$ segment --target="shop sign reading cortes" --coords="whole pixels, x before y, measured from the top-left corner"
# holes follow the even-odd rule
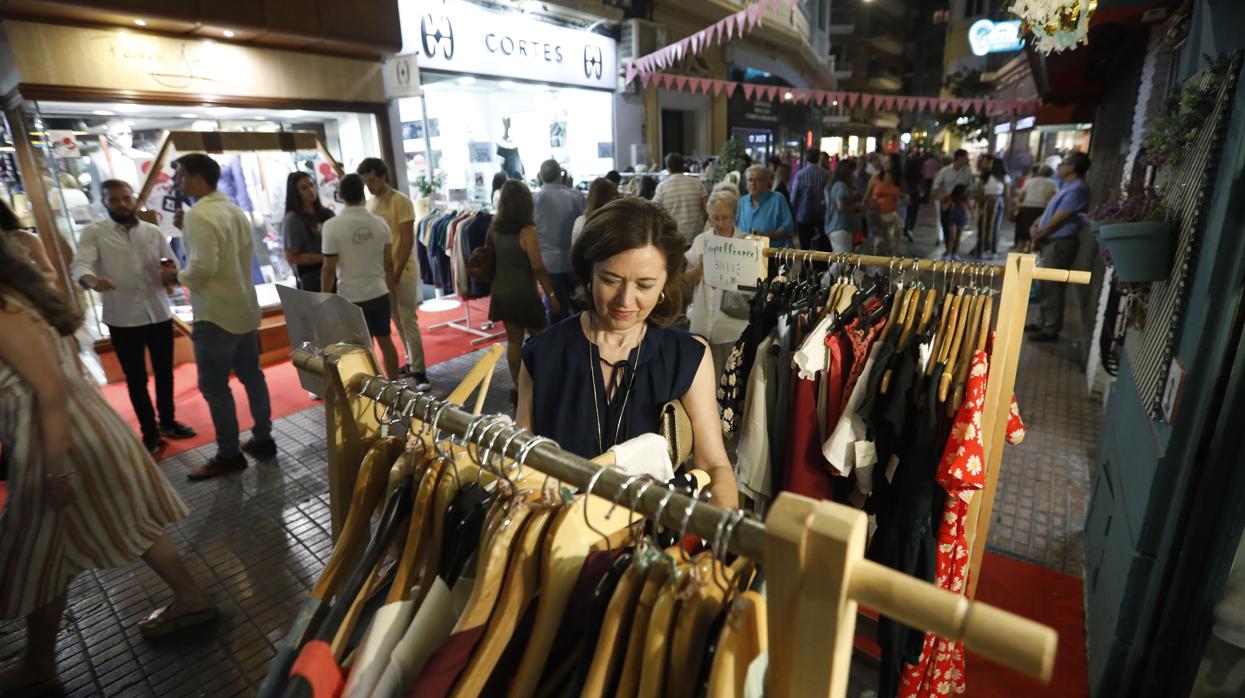
[[[505,77],[614,90],[618,81],[616,45],[613,39],[596,33],[552,24],[524,14],[491,11],[463,0],[447,0],[432,3],[419,0],[402,0],[400,7],[404,53],[418,53],[420,70],[440,70],[489,76]]]

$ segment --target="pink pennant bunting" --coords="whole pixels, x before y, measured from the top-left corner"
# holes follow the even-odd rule
[[[746,22],[747,24],[749,10],[743,10],[735,15],[736,33],[738,36],[742,36]]]
[[[780,99],[785,91],[781,88],[777,86],[770,86],[768,89],[768,100],[773,101]]]
[[[675,77],[674,80],[675,89],[682,91],[686,88],[688,77],[680,75]]]
[[[848,106],[853,108],[857,106],[860,97],[859,93],[849,92],[844,94],[844,100]]]
[[[671,87],[674,81],[674,76],[672,75],[663,73],[661,76],[661,80],[662,86],[668,89]]]
[[[642,87],[647,90],[649,87],[652,78],[652,74],[648,73],[640,73],[639,77]]]
[[[812,101],[820,107],[824,107],[826,102],[827,92],[820,90],[814,90],[812,93]]]
[[[755,89],[754,85],[748,83],[744,83],[743,86],[744,95],[748,100],[752,100],[754,93]]]
[[[699,87],[702,94],[708,95],[712,87],[712,84],[714,81],[708,79],[702,78],[699,81]]]
[[[861,96],[861,107],[868,108],[874,100],[874,95],[869,94],[865,94]]]
[[[732,97],[739,84],[735,82],[731,81],[723,81],[724,85],[723,85],[725,93],[728,98]]]
[[[628,64],[626,70],[625,83],[629,85],[633,82],[636,76],[636,69],[634,64]]]

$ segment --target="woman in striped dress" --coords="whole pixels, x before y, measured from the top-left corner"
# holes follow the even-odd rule
[[[144,635],[155,636],[211,619],[216,610],[191,577],[164,528],[189,512],[129,429],[83,373],[73,336],[82,318],[31,264],[0,240],[0,445],[8,464],[8,502],[0,517],[0,619],[26,617],[27,654],[0,671],[0,687],[6,690],[35,692],[56,686],[55,639],[69,584],[83,570],[124,566],[140,556],[174,590],[174,602],[138,623]]]

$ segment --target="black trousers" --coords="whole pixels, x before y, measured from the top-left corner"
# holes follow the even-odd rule
[[[111,340],[119,362],[125,376],[130,400],[141,426],[142,434],[146,439],[159,437],[159,426],[172,426],[175,420],[173,369],[173,323],[171,319],[163,322],[133,327],[115,327],[110,325]],[[151,356],[151,364],[155,378],[156,402],[159,412],[159,423],[156,417],[147,387],[146,353]]]
[[[801,249],[806,250],[814,249],[813,245],[821,235],[822,223],[818,222],[802,223],[796,223],[797,234]]]

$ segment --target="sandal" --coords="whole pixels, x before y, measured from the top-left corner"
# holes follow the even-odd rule
[[[218,611],[214,605],[198,611],[172,616],[174,603],[152,612],[146,619],[138,622],[138,627],[142,635],[147,638],[156,638],[211,621],[218,615]]]

